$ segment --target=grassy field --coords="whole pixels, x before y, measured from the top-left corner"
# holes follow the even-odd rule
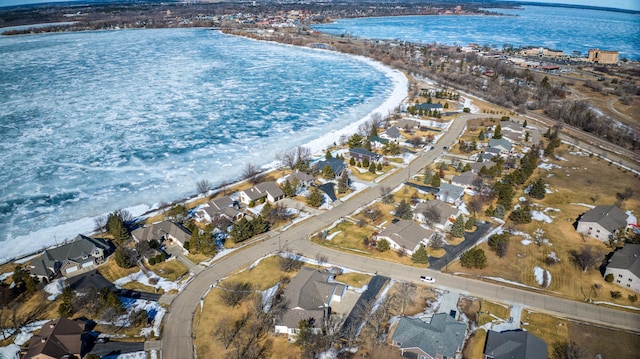
[[[98,272],[99,272],[108,280],[112,282],[118,279],[137,272],[141,269],[137,267],[126,269],[121,268],[117,265],[114,258],[109,258],[106,262],[98,268]]]
[[[344,283],[351,287],[357,288],[361,288],[369,283],[372,277],[368,275],[361,273],[356,272],[348,273],[337,275],[335,279],[338,282]]]
[[[640,343],[640,335],[576,322],[568,321],[569,340],[574,342],[585,351],[585,358],[596,358],[599,353],[604,358],[629,359],[638,358],[638,343]]]
[[[152,266],[147,265],[146,267],[157,275],[162,277],[171,281],[175,281],[182,277],[189,272],[188,268],[180,262],[176,260],[172,260],[166,261],[156,264]]]
[[[537,336],[551,346],[555,342],[560,341],[564,341],[568,339],[568,324],[567,320],[559,318],[543,313],[523,309],[521,319],[522,323],[528,323],[522,328]]]
[[[486,331],[483,329],[478,329],[471,335],[465,344],[462,355],[463,359],[475,359],[482,358],[483,353],[487,335]]]
[[[480,313],[477,319],[478,325],[480,326],[493,321],[498,320],[497,317],[506,321],[510,316],[510,311],[509,306],[501,303],[491,302],[486,300],[482,300],[480,306]]]
[[[554,211],[545,212],[553,218],[552,224],[534,220],[531,224],[517,225],[507,222],[506,226],[531,235],[537,229],[543,229],[545,238],[552,244],[538,247],[534,244],[524,245],[520,236],[512,236],[506,256],[501,259],[489,250],[487,243],[480,244],[488,259],[486,268],[482,270],[471,270],[460,267],[459,262],[449,264],[449,271],[464,272],[481,276],[499,277],[546,290],[551,295],[556,295],[580,301],[587,299],[611,302],[616,304],[638,306],[638,302],[632,303],[627,297],[633,292],[604,281],[600,273],[594,266],[585,273],[574,265],[569,252],[586,245],[603,254],[612,251],[601,242],[595,239],[583,237],[575,231],[573,224],[580,214],[590,209],[580,203],[591,205],[609,205],[615,202],[617,193],[628,187],[635,193],[640,193],[640,181],[632,173],[621,170],[605,161],[578,155],[566,145],[561,145],[556,153],[567,160],[552,160],[548,162],[562,167],[547,171],[539,168],[534,172],[532,179],[542,177],[552,192],[544,199],[531,201],[534,209],[539,211],[552,207]],[[546,269],[551,275],[551,282],[548,288],[541,288],[534,278],[534,270],[536,266]],[[622,210],[634,210],[636,214],[640,208],[640,196],[634,196],[623,203]],[[556,265],[549,265],[544,262],[545,258],[554,252],[560,260]],[[610,295],[610,291],[620,291],[623,298],[613,299]],[[520,191],[515,198],[525,195]]]

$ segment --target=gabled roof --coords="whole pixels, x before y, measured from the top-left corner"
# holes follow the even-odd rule
[[[84,263],[88,257],[93,258],[92,254],[95,253],[96,248],[108,251],[111,247],[104,239],[98,238],[92,238],[79,234],[74,240],[63,245],[45,250],[41,256],[32,261],[32,266],[31,273],[40,276],[46,276],[55,275],[51,271],[52,267],[57,271],[61,265],[68,261],[74,261],[78,263]]]
[[[635,276],[640,278],[640,244],[626,244],[623,248],[616,250],[607,264],[607,268],[626,269],[633,273]]]
[[[445,225],[448,221],[449,218],[458,214],[458,209],[452,207],[446,203],[442,201],[438,200],[431,200],[426,202],[422,202],[417,205],[413,213],[421,213],[430,208],[435,208],[440,214],[440,224]]]
[[[416,104],[416,109],[428,110],[435,110],[433,109],[439,110],[443,108],[443,105],[439,103],[432,103],[430,104],[426,103]]]
[[[512,145],[510,141],[504,138],[497,139],[493,138],[491,138],[488,143],[489,148],[490,147],[497,148],[502,148],[507,151],[511,151]]]
[[[510,132],[518,132],[522,133],[525,129],[522,125],[522,124],[511,121],[501,121],[500,124],[501,124],[501,128],[503,131],[506,130]]]
[[[401,119],[403,120],[399,120],[396,124],[397,127],[400,128],[404,129],[405,128],[411,128],[418,127],[420,124],[421,123],[415,120],[405,119]]]
[[[234,201],[231,197],[227,196],[224,196],[211,200],[208,202],[209,206],[217,210],[220,210],[226,207],[232,206],[234,202]]]
[[[265,193],[266,193],[272,197],[275,198],[283,197],[284,193],[277,183],[273,181],[269,181],[267,182],[263,182],[256,185],[255,188],[259,190],[260,192]]]
[[[448,358],[454,358],[458,349],[461,350],[464,342],[466,330],[466,324],[457,321],[445,313],[434,314],[429,324],[417,318],[401,317],[393,335],[392,340],[397,343],[403,349],[418,348],[433,357],[439,354]]]
[[[287,301],[289,309],[282,318],[282,322],[289,327],[297,327],[299,320],[308,318],[324,312],[324,308],[330,306],[332,295],[343,293],[346,288],[343,284],[328,281],[332,274],[312,268],[303,266],[298,273],[289,283],[286,287],[284,293],[285,300]]]
[[[399,245],[409,250],[413,250],[421,241],[430,239],[434,232],[421,226],[412,220],[401,220],[390,224],[377,236],[381,237],[385,237],[389,238]]]
[[[462,174],[455,176],[452,178],[452,182],[458,183],[458,184],[466,186],[473,186],[474,181],[475,181],[480,177],[470,171],[467,172],[463,172]]]
[[[397,127],[393,126],[392,126],[385,131],[385,135],[390,138],[394,138],[395,139],[400,137],[400,131]]]
[[[464,191],[463,187],[458,186],[447,183],[441,183],[437,195],[442,197],[443,201],[447,201],[447,198],[451,199],[454,201],[459,199],[462,195]]]
[[[316,161],[315,167],[318,171],[322,171],[327,165],[332,169],[333,173],[337,176],[342,173],[342,172],[346,167],[346,165],[344,161],[337,158],[328,158],[330,159],[321,160],[317,162]]]
[[[74,321],[64,318],[61,318],[45,323],[40,331],[30,339],[28,351],[23,358],[44,357],[61,358],[68,354],[80,356],[82,349],[82,343],[81,336],[85,330],[84,323]]]
[[[613,232],[618,229],[626,227],[627,223],[627,216],[624,212],[614,205],[608,206],[599,205],[584,213],[580,219],[580,222],[590,222],[597,223],[610,232]]]
[[[378,136],[371,136],[369,140],[373,143],[376,142],[382,144],[388,144],[389,142],[389,140],[384,138],[382,138]]]
[[[519,330],[511,331],[497,332],[489,330],[487,336],[484,353],[487,357],[495,359],[548,359],[548,345],[538,337],[528,332]]]
[[[363,148],[357,147],[359,148],[351,148],[350,151],[349,149],[350,153],[353,153],[365,156],[372,158],[381,158],[382,156],[371,151],[367,150]]]
[[[305,182],[313,181],[314,180],[314,176],[308,174],[303,172],[300,172],[297,170],[284,177],[284,179],[289,181],[291,183],[295,180],[297,179],[298,181]]]
[[[142,241],[159,240],[168,235],[182,243],[188,242],[191,236],[191,232],[182,226],[172,221],[164,221],[155,223],[145,227],[138,228],[132,232],[132,236],[138,241]]]

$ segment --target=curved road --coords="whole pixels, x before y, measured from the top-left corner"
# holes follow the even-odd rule
[[[630,313],[526,291],[478,281],[433,271],[416,268],[351,254],[312,244],[305,238],[380,197],[379,185],[364,190],[337,207],[313,217],[274,236],[280,238],[259,242],[218,260],[210,267],[198,274],[189,284],[171,303],[169,311],[165,316],[162,337],[162,359],[180,359],[193,357],[192,322],[195,311],[204,295],[212,284],[236,270],[243,268],[265,255],[279,250],[281,244],[293,252],[300,252],[309,257],[314,257],[319,253],[328,257],[330,263],[372,273],[376,272],[390,277],[417,282],[418,277],[426,271],[438,281],[439,287],[450,288],[470,295],[497,300],[524,304],[528,307],[572,318],[636,331],[640,326],[640,314]],[[442,146],[451,146],[462,132],[468,118],[477,117],[477,114],[458,117],[440,140],[435,150],[424,152],[407,167],[398,169],[382,181],[383,186],[394,188],[407,180],[411,175],[420,171],[442,153]]]

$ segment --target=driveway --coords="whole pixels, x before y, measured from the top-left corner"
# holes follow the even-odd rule
[[[128,353],[144,351],[144,342],[124,342],[110,341],[106,343],[96,343],[89,353],[95,354],[101,356],[116,355]]]
[[[441,270],[447,264],[461,255],[465,251],[472,247],[475,244],[488,232],[491,227],[490,223],[477,223],[476,231],[469,233],[465,232],[464,239],[461,243],[455,246],[446,244],[444,248],[447,253],[441,258],[429,257],[429,268],[435,270]]]
[[[160,294],[137,291],[118,288],[112,283],[105,278],[97,270],[93,270],[67,279],[67,284],[75,291],[79,291],[86,290],[90,288],[99,289],[106,288],[120,296],[135,299],[140,299],[154,301],[158,301],[160,297]]]

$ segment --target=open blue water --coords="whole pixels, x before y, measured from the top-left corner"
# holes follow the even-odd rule
[[[110,212],[117,209],[173,201],[195,193],[197,180],[206,179],[214,183],[238,178],[246,162],[262,165],[272,162],[277,151],[306,143],[362,118],[384,102],[394,89],[389,75],[363,60],[336,53],[254,41],[225,35],[208,29],[163,29],[69,33],[0,37],[0,237],[0,241],[9,241],[9,245],[0,247],[0,259],[29,251],[93,228],[92,221],[83,222],[81,228],[60,225]]]
[[[313,26],[317,30],[339,35],[346,34],[359,37],[376,39],[399,40],[424,43],[439,43],[451,45],[465,45],[472,43],[502,48],[503,44],[511,44],[517,46],[539,46],[562,50],[569,54],[578,50],[584,57],[590,48],[599,48],[603,50],[616,50],[620,52],[620,58],[625,57],[635,60],[640,60],[640,16],[626,13],[580,9],[531,6],[526,6],[521,10],[493,10],[517,16],[419,16],[343,19],[331,23]]]

